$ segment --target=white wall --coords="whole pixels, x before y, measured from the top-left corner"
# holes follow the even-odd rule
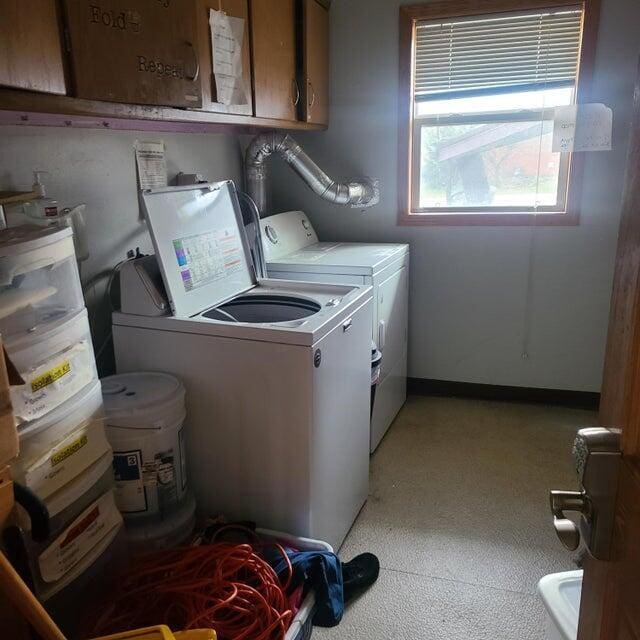
[[[140,247],[143,252],[151,251],[151,242],[146,226],[139,213],[133,146],[135,140],[165,140],[167,151],[168,174],[170,179],[180,171],[202,173],[211,180],[230,179],[242,181],[242,163],[239,144],[236,136],[217,134],[206,135],[198,134],[146,133],[37,127],[5,127],[0,127],[0,185],[2,189],[29,189],[32,182],[32,170],[36,168],[49,171],[52,175],[44,178],[48,195],[58,199],[60,206],[70,206],[83,202],[87,204],[87,221],[91,257],[83,266],[83,278],[85,282],[93,275],[114,265],[125,257],[127,250]],[[104,304],[104,281],[94,290],[85,294],[91,315],[95,344],[100,347],[109,331],[110,320],[108,305]],[[102,364],[105,371],[110,370],[110,350],[106,349]]]
[[[614,151],[588,155],[579,227],[536,229],[534,238],[533,299],[528,319],[525,302],[528,256],[532,231],[527,228],[397,227],[397,174],[398,0],[334,0],[331,12],[331,124],[328,132],[295,135],[312,157],[337,179],[365,174],[381,179],[382,203],[365,214],[329,205],[315,197],[277,161],[273,161],[274,211],[304,208],[324,240],[402,241],[411,243],[412,259],[410,337],[410,375],[415,377],[496,384],[597,391],[600,385],[632,96],[640,43],[636,26],[640,23],[640,4],[635,0],[603,0],[593,100],[608,103],[614,110]],[[527,323],[531,327],[527,358],[522,358]]]

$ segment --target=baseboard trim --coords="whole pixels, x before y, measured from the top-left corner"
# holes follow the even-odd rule
[[[448,397],[460,397],[528,403],[557,405],[588,410],[597,410],[600,402],[600,393],[590,392],[537,388],[497,385],[416,378],[407,378],[407,393],[414,395]]]

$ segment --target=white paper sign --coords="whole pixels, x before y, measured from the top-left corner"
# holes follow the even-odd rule
[[[163,142],[156,142],[136,141],[134,146],[135,150],[139,181],[139,185],[141,190],[163,187],[167,186],[167,168],[165,154],[165,147]]]
[[[223,12],[211,9],[209,16],[211,34],[213,65],[213,73],[215,78],[217,94],[217,101],[225,105],[238,104],[248,104],[243,75],[242,53],[245,23],[244,19],[230,16]]]
[[[611,109],[602,103],[587,104],[556,107],[554,111],[554,124],[552,146],[552,152],[604,151],[611,150],[612,124],[613,117]]]

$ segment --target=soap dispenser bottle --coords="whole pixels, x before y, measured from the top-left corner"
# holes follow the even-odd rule
[[[46,190],[41,178],[42,175],[50,175],[45,171],[40,171],[34,170],[34,182],[32,186],[32,191],[36,193],[37,197],[30,201],[25,208],[28,216],[32,218],[43,219],[57,218],[58,214],[58,204],[56,200],[46,196]]]

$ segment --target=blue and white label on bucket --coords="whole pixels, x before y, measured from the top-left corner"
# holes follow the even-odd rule
[[[122,513],[134,513],[147,511],[148,507],[146,494],[144,485],[142,455],[140,450],[134,450],[123,452],[114,452],[113,464],[116,486],[115,494],[117,506]]]

